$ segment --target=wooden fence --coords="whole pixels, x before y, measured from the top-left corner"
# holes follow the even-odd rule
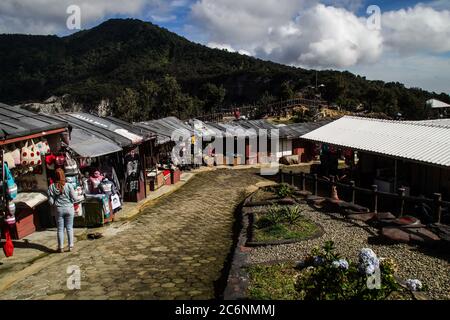
[[[251,118],[259,117],[263,117],[264,115],[277,116],[286,113],[290,109],[302,105],[310,107],[317,107],[320,105],[327,104],[327,102],[319,100],[312,100],[306,99],[298,98],[278,102],[267,105],[254,105],[238,107],[234,107],[229,109],[223,109],[218,111],[214,113],[197,115],[196,118],[203,121],[218,122],[222,121],[224,117],[232,117],[238,108],[241,114],[241,115],[245,115]]]
[[[328,178],[320,177],[316,174],[311,174],[303,173],[295,174],[291,171],[287,173],[280,170],[278,176],[279,183],[286,183],[298,187],[303,191],[310,191],[314,196],[319,196],[319,185],[325,186],[325,196],[329,198],[335,186],[339,192],[346,191],[348,201],[356,205],[358,195],[364,195],[369,199],[370,203],[369,207],[374,213],[378,212],[380,203],[389,199],[397,203],[397,212],[399,217],[404,216],[406,204],[426,204],[433,209],[435,222],[441,223],[442,219],[442,212],[444,207],[450,209],[450,202],[443,201],[441,193],[433,193],[433,199],[420,197],[406,196],[404,188],[399,188],[397,193],[380,192],[377,185],[372,185],[371,189],[362,188],[355,185],[355,181],[350,181],[350,184],[339,183],[333,175]],[[309,185],[310,190],[307,190]]]

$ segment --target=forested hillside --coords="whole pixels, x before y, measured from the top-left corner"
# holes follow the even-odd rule
[[[173,114],[182,117],[208,112],[224,107],[249,103],[265,103],[291,97],[305,88],[316,83],[316,75],[314,71],[290,67],[222,50],[212,49],[191,42],[173,33],[147,22],[129,19],[114,19],[105,22],[95,28],[77,33],[67,37],[47,36],[0,35],[0,102],[15,104],[45,100],[52,95],[61,96],[68,94],[73,101],[81,103],[88,109],[104,99],[111,101],[114,114],[129,120],[160,117]],[[366,110],[394,115],[401,111],[407,119],[419,119],[425,117],[428,111],[425,107],[425,101],[433,97],[450,103],[450,97],[446,94],[431,93],[420,89],[408,89],[399,83],[386,83],[379,81],[370,81],[347,72],[321,71],[318,75],[322,96],[331,103],[336,103],[351,110],[361,104]]]

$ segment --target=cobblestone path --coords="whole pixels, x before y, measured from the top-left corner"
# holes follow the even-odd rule
[[[91,242],[73,253],[63,253],[67,256],[32,275],[15,283],[0,295],[1,299],[204,299],[215,298],[214,282],[220,278],[223,266],[232,245],[232,229],[235,207],[243,198],[243,189],[264,179],[256,175],[257,170],[218,170],[198,174],[178,190],[147,207],[141,215],[116,235],[99,239]],[[81,273],[81,290],[71,290],[67,289],[67,268],[72,265],[79,266]]]

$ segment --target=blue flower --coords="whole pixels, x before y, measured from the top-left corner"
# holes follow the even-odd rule
[[[323,257],[317,256],[316,255],[313,259],[313,265],[315,266],[319,266],[323,265],[325,261]]]
[[[378,258],[372,249],[368,248],[365,248],[360,251],[359,256],[359,267],[358,267],[360,272],[367,275],[372,275],[379,267],[380,263]]]
[[[421,290],[423,286],[420,280],[416,279],[407,279],[405,283],[409,290],[410,289],[412,291],[417,291]]]
[[[348,270],[349,266],[349,263],[344,259],[338,259],[340,260],[333,261],[332,264],[333,267],[336,268]]]

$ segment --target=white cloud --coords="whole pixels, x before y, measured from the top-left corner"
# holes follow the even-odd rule
[[[426,7],[422,4],[411,8],[387,12],[382,15],[382,27],[385,44],[391,49],[399,52],[403,54],[414,54],[418,52],[444,53],[450,51],[450,11],[446,10],[439,11],[430,7]]]
[[[211,42],[206,45],[210,48],[224,50],[228,51],[233,53],[238,52],[239,54],[251,56],[251,53],[245,50],[235,50],[234,48],[227,44],[221,44],[213,42]]]
[[[251,0],[232,1],[228,0],[200,0],[192,8],[193,17],[203,25],[207,26],[212,42],[225,44],[237,50],[245,50],[259,57],[292,65],[330,67],[347,67],[358,63],[375,61],[382,52],[382,39],[379,31],[370,31],[366,26],[365,20],[344,9],[327,6],[309,1],[266,1],[262,2]]]
[[[157,15],[151,15],[151,17],[153,21],[161,23],[168,22],[176,20],[176,15],[163,16]]]
[[[188,6],[189,0],[94,0],[0,0],[0,33],[52,34],[63,34],[72,32],[66,29],[66,21],[68,17],[66,11],[69,5],[78,5],[81,9],[81,18],[82,28],[88,28],[110,16],[120,15],[141,18],[153,18],[157,22],[176,20],[176,16],[171,12],[182,6]]]

